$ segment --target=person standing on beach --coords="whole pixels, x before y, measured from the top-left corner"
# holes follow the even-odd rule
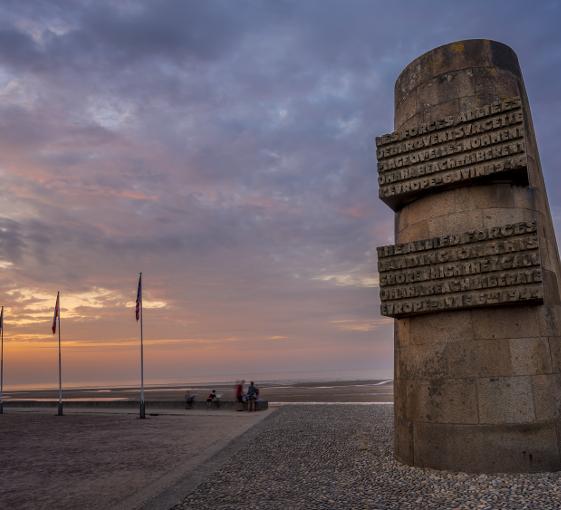
[[[252,380],[247,390],[248,410],[249,412],[254,411],[256,410],[256,406],[257,390],[255,386],[253,381]]]
[[[215,404],[218,408],[218,402],[219,404],[217,393],[216,395],[216,390],[213,389],[206,399],[207,407],[209,407],[213,404]]]
[[[245,380],[241,380],[236,386],[235,392],[235,396],[238,403],[239,403],[240,409],[241,410],[243,410],[243,394],[244,396],[243,386],[245,382]]]
[[[195,399],[195,395],[193,394],[188,390],[187,391],[185,394],[185,409],[190,409],[193,407],[193,403]]]

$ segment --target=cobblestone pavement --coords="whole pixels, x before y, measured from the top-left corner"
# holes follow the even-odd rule
[[[293,509],[506,509],[535,509],[544,510],[561,508],[561,473],[522,475],[474,475],[413,468],[401,465],[392,459],[392,424],[393,406],[291,406],[282,408],[254,428],[249,442],[211,474],[173,510],[238,509],[288,510]]]

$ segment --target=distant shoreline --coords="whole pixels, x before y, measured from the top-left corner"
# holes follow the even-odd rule
[[[178,377],[174,376],[156,377],[150,373],[145,373],[145,388],[172,387],[189,387],[233,385],[237,381],[243,379],[247,382],[253,380],[262,384],[284,384],[288,385],[327,382],[331,383],[352,382],[366,382],[374,380],[392,379],[393,375],[393,369],[356,369],[294,370],[274,371],[264,370],[247,372],[243,371],[227,372],[211,372],[207,374],[191,373],[187,367],[184,374]],[[99,380],[95,378],[87,380],[77,380],[63,372],[63,388],[70,390],[87,390],[125,388],[136,388],[139,384],[139,379],[135,374],[130,378],[113,379],[109,377]],[[53,390],[58,388],[58,379],[54,372],[52,379],[26,382],[21,380],[17,381],[10,378],[4,378],[4,389],[10,391],[34,391]]]
[[[261,392],[261,398],[270,402],[296,403],[301,402],[327,403],[340,402],[393,402],[393,379],[370,379],[332,380],[297,381],[293,382],[281,381],[255,381]],[[146,400],[169,401],[183,400],[187,392],[195,396],[199,400],[204,400],[209,392],[214,389],[225,400],[234,400],[234,382],[198,383],[146,385],[145,390]],[[127,386],[106,386],[79,388],[64,388],[63,396],[68,402],[82,400],[103,401],[126,400],[138,400],[138,387]],[[4,400],[32,400],[49,401],[57,398],[57,390],[53,388],[45,389],[11,390],[5,391]]]
[[[311,385],[333,385],[370,384],[384,381],[393,380],[393,378],[326,378],[322,379],[316,378],[266,379],[253,378],[260,386],[274,386],[307,387]],[[175,382],[145,383],[145,390],[156,390],[194,388],[225,387],[236,385],[239,380],[191,381]],[[63,381],[63,387],[65,391],[88,391],[121,390],[133,390],[139,387],[138,383],[115,383],[111,382],[106,384],[71,384],[65,385]],[[49,384],[26,385],[18,384],[11,386],[5,383],[4,390],[5,394],[13,393],[30,392],[58,391],[58,387],[55,383]],[[250,378],[244,378],[247,384]]]

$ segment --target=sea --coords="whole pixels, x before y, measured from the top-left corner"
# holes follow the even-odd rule
[[[209,374],[205,376],[190,377],[188,373],[183,377],[151,378],[145,378],[145,387],[151,387],[186,386],[195,387],[199,385],[218,385],[231,384],[241,379],[257,381],[261,384],[284,384],[289,385],[302,383],[328,381],[341,381],[380,380],[393,378],[393,369],[347,369],[343,370],[329,369],[309,371],[291,370],[262,372],[256,371],[248,373]],[[69,381],[63,380],[64,389],[113,388],[136,388],[139,384],[138,379],[130,380],[117,380],[83,381]],[[58,388],[57,382],[40,382],[25,384],[10,384],[9,381],[4,381],[4,390],[19,391],[42,390],[52,390]]]

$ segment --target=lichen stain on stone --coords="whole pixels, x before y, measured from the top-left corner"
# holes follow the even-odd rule
[[[455,76],[454,74],[445,74],[439,77],[439,81],[440,83],[449,82],[453,80]],[[431,85],[432,87],[432,84]]]
[[[464,50],[464,44],[462,43],[455,43],[451,45],[451,51],[455,52],[456,53],[462,53]]]

